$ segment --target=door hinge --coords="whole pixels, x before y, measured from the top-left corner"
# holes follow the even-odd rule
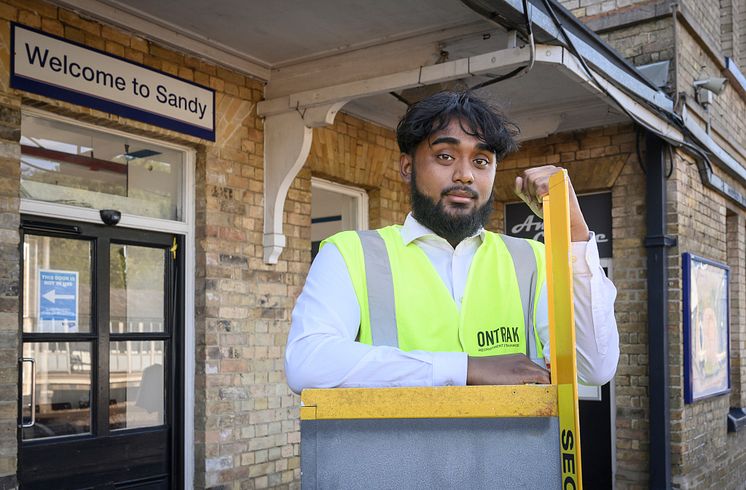
[[[173,260],[176,260],[176,255],[178,247],[176,237],[173,237],[173,242],[171,248],[170,246],[170,250],[172,257]]]

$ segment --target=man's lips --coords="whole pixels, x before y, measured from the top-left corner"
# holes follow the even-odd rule
[[[454,203],[463,204],[468,203],[477,198],[477,194],[473,191],[469,189],[449,189],[443,192],[443,197],[449,201]]]

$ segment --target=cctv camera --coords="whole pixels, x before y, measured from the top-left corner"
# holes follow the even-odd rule
[[[103,223],[109,226],[117,225],[121,218],[121,212],[117,210],[109,209],[101,209],[100,212],[100,216]]]
[[[710,77],[708,78],[694,81],[693,85],[695,90],[695,98],[699,104],[700,104],[707,110],[713,102],[713,97],[721,94],[724,90],[727,80],[726,78],[714,77]]]
[[[726,78],[716,77],[710,77],[708,78],[694,81],[693,85],[697,90],[704,89],[716,95],[720,95],[724,91],[727,80]]]

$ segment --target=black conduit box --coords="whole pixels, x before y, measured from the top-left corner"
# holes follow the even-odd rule
[[[728,414],[727,418],[727,422],[728,432],[737,432],[746,428],[746,408],[731,408]]]

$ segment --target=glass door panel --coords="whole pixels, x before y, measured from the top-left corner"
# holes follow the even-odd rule
[[[110,428],[114,430],[119,429],[156,426],[164,424],[165,395],[164,386],[164,341],[150,340],[146,341],[127,341],[111,342],[110,359]]]
[[[91,263],[92,253],[90,241],[37,235],[26,235],[23,250],[24,258],[23,283],[24,287],[23,316],[23,332],[34,333],[74,333],[91,332]]]
[[[23,345],[22,413],[23,440],[91,433],[91,387],[92,383],[91,344],[87,342],[30,342]]]
[[[166,253],[165,249],[113,243],[110,247],[110,333],[133,333],[164,332]]]

